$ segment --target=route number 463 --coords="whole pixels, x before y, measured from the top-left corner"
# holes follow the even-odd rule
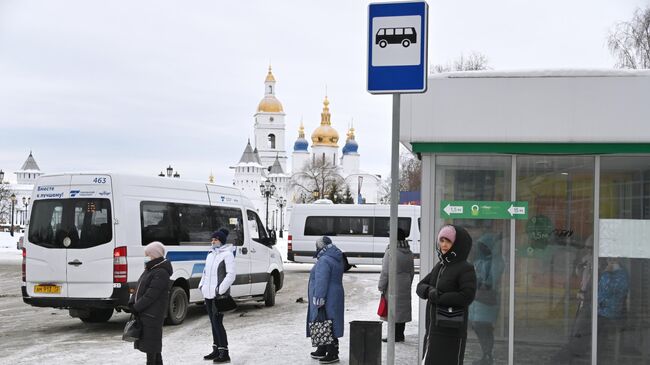
[[[104,177],[95,177],[92,181],[97,184],[105,184],[107,181],[108,180]]]

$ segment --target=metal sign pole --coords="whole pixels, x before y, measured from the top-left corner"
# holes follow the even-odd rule
[[[396,92],[393,96],[392,128],[391,147],[391,190],[390,201],[389,244],[390,249],[388,299],[388,321],[387,364],[394,365],[395,355],[395,314],[397,287],[396,283],[397,267],[397,240],[398,218],[399,190],[399,156],[400,94]]]

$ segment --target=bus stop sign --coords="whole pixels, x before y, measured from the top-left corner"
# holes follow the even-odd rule
[[[369,4],[368,33],[368,67],[367,90],[373,94],[400,93],[421,93],[426,91],[427,85],[427,44],[428,22],[428,4],[422,0],[414,2],[374,3]]]

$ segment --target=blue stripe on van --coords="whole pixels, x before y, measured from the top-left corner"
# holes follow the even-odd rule
[[[200,274],[202,275],[205,265],[206,264],[194,264],[192,270],[191,276],[195,274]]]
[[[167,253],[166,258],[170,261],[204,261],[208,255],[209,251],[172,251]]]

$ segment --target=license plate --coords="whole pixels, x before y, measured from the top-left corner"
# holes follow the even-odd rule
[[[60,294],[61,290],[61,287],[57,285],[35,285],[34,288],[34,293],[53,294]]]

